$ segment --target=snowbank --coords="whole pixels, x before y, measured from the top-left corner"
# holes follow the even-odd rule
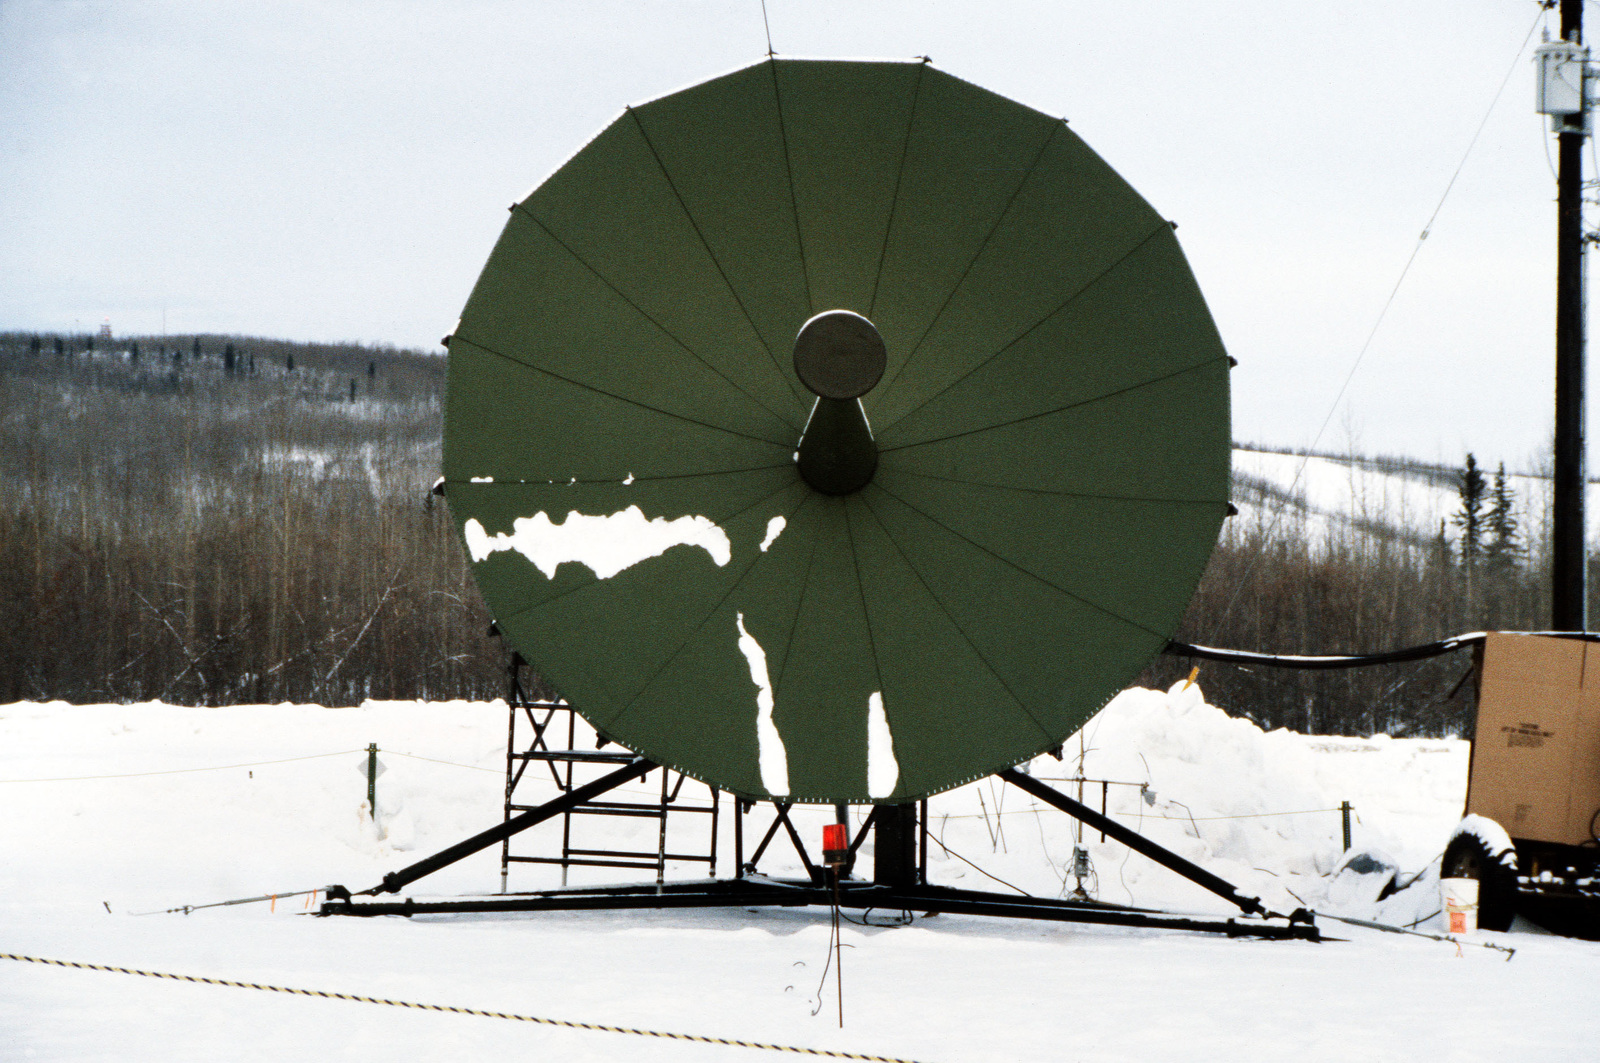
[[[0,705],[0,951],[920,1060],[1159,1060],[1475,1058],[1484,1045],[1513,1044],[1535,1057],[1600,1038],[1587,988],[1600,978],[1600,945],[1515,933],[1516,957],[1339,927],[1348,944],[1262,943],[1194,935],[942,916],[896,930],[844,927],[846,1029],[837,1029],[831,984],[817,995],[829,932],[826,912],[565,913],[524,917],[361,920],[299,919],[303,898],[169,916],[132,913],[340,882],[357,887],[500,820],[506,710],[502,704],[367,704],[358,708]],[[1205,703],[1197,687],[1125,692],[1066,746],[1066,760],[1039,759],[1028,770],[1075,794],[1070,775],[1085,769],[1084,801],[1098,807],[1104,778],[1108,811],[1282,910],[1299,903],[1387,917],[1426,915],[1438,891],[1420,888],[1377,902],[1373,866],[1415,872],[1442,849],[1459,818],[1466,763],[1465,743],[1268,734]],[[358,1060],[377,1056],[620,1059],[761,1058],[747,1051],[0,962],[0,1059],[178,1061],[226,1058]],[[932,799],[932,879],[972,887],[1058,896],[1072,888],[1073,821],[989,779]],[[1086,886],[1106,900],[1227,914],[1224,902],[1085,830],[1092,871]],[[416,884],[419,895],[498,889],[498,851],[491,850]],[[366,809],[365,747],[381,748],[376,825]],[[1337,805],[1352,802],[1355,851],[1344,861]],[[653,826],[612,820],[619,840],[653,845]],[[517,867],[513,889],[553,883],[555,871]],[[762,868],[781,875],[799,863],[776,842]],[[799,826],[814,841],[828,811],[804,810]],[[1520,1016],[1536,1002],[1542,1022],[1531,1028]]]
[[[0,845],[31,854],[28,862],[0,862],[0,891],[14,899],[81,895],[138,909],[339,882],[357,885],[499,821],[502,797],[506,708],[503,703],[368,703],[356,709],[295,705],[188,708],[158,704],[83,706],[29,703],[0,707],[0,782],[15,814],[0,826]],[[1343,855],[1339,804],[1351,801],[1353,845],[1388,856],[1404,874],[1418,872],[1442,850],[1460,817],[1468,745],[1461,741],[1310,738],[1285,731],[1268,733],[1205,702],[1200,687],[1178,684],[1169,692],[1134,689],[1121,694],[1065,745],[1063,762],[1041,757],[1024,770],[1109,813],[1281,910],[1322,904]],[[1032,894],[1058,896],[1073,889],[1072,850],[1081,832],[1090,854],[1098,897],[1118,902],[1224,912],[1217,898],[992,778],[931,799],[931,879],[967,886],[997,886],[962,858]],[[491,851],[417,885],[420,893],[497,890],[499,857]],[[654,824],[610,819],[587,825],[592,840],[653,849]],[[370,742],[382,751],[376,823],[365,808],[364,749]],[[781,843],[763,861],[763,871],[799,873],[799,859]],[[517,868],[512,888],[555,885],[554,870]],[[808,843],[832,813],[810,808],[796,814]],[[613,871],[577,871],[574,881],[610,881]],[[721,851],[732,856],[731,826],[725,823]],[[694,878],[704,870],[685,864],[674,872]],[[538,831],[528,834],[528,851],[541,851]]]
[[[1399,867],[1402,881],[1423,869],[1441,853],[1462,813],[1468,744],[1463,741],[1307,737],[1283,730],[1268,733],[1205,702],[1199,685],[1179,683],[1166,693],[1135,688],[1122,693],[1065,745],[1063,763],[1040,757],[1028,767],[1032,774],[1078,797],[1077,774],[1087,776],[1081,799],[1138,830],[1282,911],[1305,906],[1376,919],[1380,906],[1333,886],[1344,855],[1341,802],[1350,801],[1352,846]],[[1069,870],[1075,829],[1065,816],[1037,809],[1033,800],[985,781],[934,801],[933,818],[968,816],[956,849],[1032,892],[1059,894],[1077,885]],[[1220,902],[1208,893],[1088,830],[1084,832],[1102,900],[1216,911]],[[1009,826],[1003,845],[972,829],[970,815],[989,811],[1003,806]],[[1437,892],[1415,898],[1428,909],[1408,914],[1407,922],[1436,910]],[[1021,831],[1010,817],[1020,813],[1038,820]],[[945,814],[947,802],[969,806]],[[1040,866],[1054,867],[1053,878],[1040,873]]]

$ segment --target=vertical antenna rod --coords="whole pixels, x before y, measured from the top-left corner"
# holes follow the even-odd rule
[[[1585,251],[1582,218],[1582,151],[1587,132],[1587,92],[1580,72],[1578,112],[1555,116],[1559,147],[1556,336],[1556,389],[1552,560],[1552,624],[1555,630],[1580,631],[1587,629],[1585,523],[1584,400],[1585,350]],[[1560,0],[1561,38],[1574,47],[1582,46],[1583,0]]]

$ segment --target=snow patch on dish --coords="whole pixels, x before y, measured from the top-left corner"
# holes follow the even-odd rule
[[[780,515],[770,519],[767,525],[765,536],[760,545],[760,550],[765,553],[786,527],[786,519]]]
[[[757,699],[757,723],[758,761],[763,787],[774,796],[786,796],[789,791],[786,749],[773,721],[774,698],[764,649],[748,632],[744,625],[742,612],[737,612],[736,622],[739,635],[738,646],[748,662],[752,680],[758,688]]]
[[[549,579],[553,579],[560,564],[570,562],[585,564],[599,579],[607,579],[643,561],[658,556],[677,544],[703,548],[720,568],[728,563],[732,551],[726,532],[705,516],[691,515],[670,520],[660,517],[647,521],[639,506],[631,506],[610,515],[587,515],[571,510],[561,524],[553,523],[545,512],[514,520],[512,533],[487,534],[478,519],[467,519],[463,533],[472,560],[478,563],[496,551],[515,550],[528,559]]]
[[[883,704],[881,692],[875,692],[869,696],[869,710],[867,730],[867,768],[869,796],[876,798],[888,797],[892,794],[898,781],[899,769],[894,753],[893,740]]]

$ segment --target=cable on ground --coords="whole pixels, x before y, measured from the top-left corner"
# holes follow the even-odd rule
[[[867,1054],[777,1044],[550,1018],[513,1013],[290,987],[61,960],[0,952],[0,959],[82,970],[116,973],[159,979],[381,1005],[470,1016],[489,1017],[570,1029],[612,1033],[774,1051],[812,1056],[883,1063],[917,1063],[913,1060]]]
[[[1456,944],[1458,951],[1464,945],[1473,945],[1505,953],[1507,963],[1514,956],[1515,948],[1484,941],[1464,940],[1453,935],[1441,935],[1357,918],[1334,915],[1317,911],[1310,911],[1314,917],[1330,919],[1351,925],[1392,933],[1426,938],[1431,940]]]

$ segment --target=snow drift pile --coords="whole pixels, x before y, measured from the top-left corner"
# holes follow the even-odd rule
[[[1394,740],[1381,735],[1368,739],[1303,736],[1283,730],[1268,733],[1205,702],[1199,686],[1180,682],[1165,693],[1136,689],[1123,692],[1066,745],[1067,763],[1052,770],[1044,759],[1033,763],[1038,777],[1071,775],[1080,757],[1084,776],[1136,784],[1103,788],[1111,814],[1282,911],[1303,904],[1340,914],[1408,923],[1438,910],[1437,880],[1424,875],[1416,886],[1378,904],[1379,894],[1406,884],[1439,856],[1462,812],[1469,743],[1452,740]],[[1114,842],[1102,845],[1089,833],[1102,899],[1210,907],[1203,891],[1136,857],[1127,860]],[[1342,802],[1351,803],[1351,851],[1344,852]],[[1097,786],[1085,785],[1085,800],[1095,804]]]
[[[190,708],[158,704],[86,706],[26,703],[0,707],[0,778],[14,813],[0,820],[0,845],[18,857],[0,866],[0,888],[16,899],[78,893],[122,907],[156,907],[343,882],[358,887],[500,820],[506,708],[500,703],[372,703],[345,709],[285,705]],[[1261,730],[1204,702],[1199,686],[1180,683],[1166,693],[1135,688],[1120,695],[1064,746],[1062,761],[1041,756],[1024,769],[1065,792],[1081,798],[1208,869],[1281,911],[1300,906],[1406,923],[1437,910],[1438,891],[1431,878],[1380,903],[1377,895],[1423,870],[1442,849],[1460,815],[1467,757],[1463,741],[1327,738]],[[1105,901],[1215,912],[1226,909],[1217,898],[991,778],[931,799],[929,876],[935,882],[1061,897],[1080,887]],[[416,884],[418,893],[491,892],[500,886],[497,847]],[[654,823],[610,818],[583,827],[595,843],[654,849]],[[376,822],[365,808],[364,748],[373,742],[383,751]],[[777,843],[761,865],[769,874],[799,874],[799,860]],[[512,889],[555,885],[554,869],[517,867]],[[531,852],[554,850],[560,826],[546,824],[518,843]],[[796,815],[806,840],[818,842],[828,809]],[[1352,854],[1344,853],[1340,807],[1351,802]],[[1082,843],[1090,856],[1087,876],[1074,875],[1074,846]],[[574,871],[573,884],[616,878],[617,871]],[[703,867],[672,868],[680,878],[703,874]]]

